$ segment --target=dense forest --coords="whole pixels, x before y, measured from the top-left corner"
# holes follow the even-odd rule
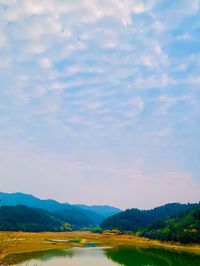
[[[140,234],[142,236],[147,237],[152,239],[156,239],[168,241],[187,243],[200,243],[200,209],[198,210],[188,210],[170,218],[164,220],[160,220],[146,227]]]
[[[109,217],[102,222],[102,229],[117,229],[123,232],[130,231],[144,237],[166,241],[175,241],[185,243],[200,243],[200,204],[187,204],[173,203],[158,207],[151,210],[146,210],[130,209],[113,216]]]
[[[4,207],[0,207],[0,230],[3,231],[29,231],[33,232],[52,231],[57,231],[61,228],[62,224],[62,222],[47,211],[42,209],[30,208],[26,206],[2,206]]]
[[[65,210],[61,210],[53,213],[53,215],[62,221],[69,223],[74,226],[73,227],[73,228],[77,228],[94,226],[95,224],[93,220],[88,217],[80,211],[74,208],[75,209]]]
[[[28,231],[32,232],[53,231],[65,231],[89,229],[93,232],[101,233],[104,230],[119,229],[117,230],[123,233],[133,233],[147,238],[156,239],[163,241],[171,241],[185,243],[200,243],[200,203],[192,204],[188,204],[172,203],[149,210],[129,209],[108,217],[108,213],[118,210],[108,206],[94,206],[91,208],[84,205],[76,205],[76,206],[61,204],[50,200],[42,201],[31,196],[29,197],[29,203],[34,205],[38,202],[40,207],[42,204],[46,209],[31,207],[20,204],[15,206],[16,198],[23,195],[15,195],[14,199],[4,199],[4,203],[6,202],[12,204],[13,206],[0,206],[0,231]],[[95,226],[99,226],[103,216],[103,212],[104,210],[106,219],[101,224],[101,228]],[[50,207],[51,211],[48,210]]]
[[[18,192],[16,193],[6,193],[0,192],[0,230],[13,231],[61,231],[76,230],[98,226],[103,220],[109,216],[120,212],[120,209],[114,207],[108,206],[100,206],[74,205],[67,203],[61,203],[57,201],[51,199],[43,200],[31,195]]]
[[[49,212],[49,211],[37,208],[32,208],[22,205],[16,206],[4,206],[0,207],[0,231],[28,231],[32,232],[53,231],[67,231],[80,229],[86,227],[91,227],[95,225],[93,221],[88,219],[84,214],[80,212],[76,209],[68,210],[61,210],[57,212]]]
[[[45,200],[41,199],[29,194],[19,193],[21,192],[13,193],[6,193],[0,192],[0,206],[13,206],[22,205],[27,206],[31,208],[37,208],[47,210],[60,219],[72,224],[73,228],[91,226],[98,225],[106,218],[110,216],[120,212],[121,210],[117,208],[109,206],[99,206],[75,205],[67,203],[61,203],[57,201],[50,199]]]

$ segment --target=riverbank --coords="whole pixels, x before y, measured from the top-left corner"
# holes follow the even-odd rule
[[[28,233],[14,232],[10,233],[6,232],[0,232],[0,239],[6,243],[6,241],[13,241],[9,248],[6,252],[7,254],[18,253],[23,253],[28,252],[49,250],[58,249],[62,249],[75,247],[96,246],[108,246],[112,247],[123,246],[131,246],[145,248],[160,248],[186,252],[192,252],[200,255],[200,245],[183,245],[172,243],[166,243],[155,240],[151,240],[144,238],[139,237],[132,235],[113,235],[95,234],[88,232],[76,232],[54,233],[44,232],[46,233]]]

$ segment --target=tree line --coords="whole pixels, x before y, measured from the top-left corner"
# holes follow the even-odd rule
[[[127,231],[131,231],[131,232],[141,236],[146,237],[153,239],[157,239],[163,241],[171,241],[185,243],[200,243],[200,203],[192,204],[187,204],[173,203],[171,204],[166,204],[166,205],[149,210],[129,209],[116,215],[109,217],[102,222],[101,226],[104,230],[109,229],[107,230],[117,229],[124,233]]]

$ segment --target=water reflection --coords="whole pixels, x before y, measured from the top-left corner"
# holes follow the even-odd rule
[[[67,249],[65,250],[59,250],[41,251],[32,252],[28,253],[16,254],[11,255],[6,258],[6,261],[12,261],[14,265],[15,264],[19,264],[27,262],[29,262],[32,260],[38,261],[41,265],[41,262],[46,262],[53,259],[57,257],[63,258],[63,259],[67,257],[72,257],[73,255],[73,250],[71,249]]]
[[[48,251],[27,253],[21,254],[16,254],[9,257],[8,259],[12,259],[15,265],[26,266],[44,265],[44,266],[48,265],[49,266],[61,265],[80,266],[78,265],[87,266],[91,265],[94,266],[101,266],[105,265],[108,266],[112,266],[116,264],[110,261],[109,261],[107,257],[105,256],[104,251],[106,249],[100,248],[72,248],[72,249]]]
[[[86,266],[114,266],[118,265],[127,266],[200,266],[200,256],[195,255],[191,254],[174,252],[165,250],[155,249],[147,249],[124,247],[112,249],[92,248],[75,248],[63,250],[59,250],[36,252],[13,255],[8,258],[14,260],[14,263],[18,265],[26,265],[30,266],[37,265],[51,266],[55,265]]]
[[[147,266],[145,265],[152,266],[200,266],[200,256],[199,256],[192,254],[186,253],[182,253],[170,251],[158,249],[154,249],[128,248],[121,247],[121,248],[106,250],[105,252],[106,256],[114,262],[125,266]]]

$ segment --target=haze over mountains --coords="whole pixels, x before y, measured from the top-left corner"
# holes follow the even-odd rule
[[[121,210],[117,208],[109,206],[96,206],[78,205],[74,205],[67,203],[61,203],[57,201],[51,199],[43,200],[36,197],[32,195],[18,192],[16,193],[8,193],[0,192],[0,206],[11,206],[24,205],[33,208],[38,208],[46,210],[50,212],[56,212],[62,216],[67,214],[71,217],[77,217],[81,216],[85,220],[83,226],[87,224],[95,225],[100,223],[106,218],[112,215],[119,213]]]

